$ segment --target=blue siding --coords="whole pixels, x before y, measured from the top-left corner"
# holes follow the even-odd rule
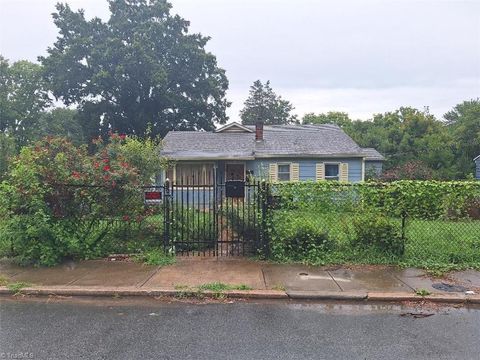
[[[267,179],[268,175],[269,165],[272,163],[286,162],[287,163],[298,163],[300,172],[299,176],[301,181],[311,180],[315,181],[316,164],[319,162],[348,163],[349,167],[349,182],[358,182],[362,181],[362,158],[329,158],[307,159],[277,158],[279,159],[260,159],[247,162],[247,170],[253,171],[254,176]]]
[[[480,180],[480,159],[479,157],[476,161],[476,179]]]
[[[299,164],[299,177],[301,181],[315,181],[316,164],[320,162],[329,163],[348,163],[349,167],[349,182],[358,182],[362,181],[362,158],[333,158],[303,159],[281,158],[276,159],[261,159],[246,161],[246,171],[252,171],[255,178],[268,179],[269,175],[269,165],[272,163],[279,163],[281,162],[290,163],[294,162]],[[217,181],[223,182],[224,176],[225,161],[217,161]],[[158,180],[160,184],[163,184],[163,179],[159,178]]]

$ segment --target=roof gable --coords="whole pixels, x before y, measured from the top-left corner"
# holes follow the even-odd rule
[[[232,122],[232,123],[226,125],[216,130],[215,129],[215,133],[224,133],[228,132],[229,133],[251,133],[254,131],[236,122]]]

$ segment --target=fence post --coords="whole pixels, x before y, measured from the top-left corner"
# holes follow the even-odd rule
[[[270,253],[269,235],[268,237],[269,232],[267,228],[268,225],[267,220],[268,212],[269,190],[269,184],[267,184],[265,180],[262,180],[261,185],[261,215],[262,213],[261,221],[261,235],[262,239],[261,239],[263,251],[265,258],[269,258]]]
[[[164,252],[168,251],[168,247],[170,242],[170,232],[169,234],[170,228],[170,182],[168,178],[165,181],[163,188],[164,197],[163,206],[164,223],[163,236],[163,242]]]
[[[405,235],[406,225],[407,213],[404,209],[402,212],[401,226],[401,230],[402,248],[402,256],[405,252],[405,240],[406,242]]]

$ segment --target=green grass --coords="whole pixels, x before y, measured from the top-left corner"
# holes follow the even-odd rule
[[[21,293],[21,290],[24,288],[31,286],[31,284],[24,282],[13,282],[15,283],[11,283],[7,284],[7,288],[15,294],[15,295]]]
[[[328,233],[328,237],[334,238],[337,244],[335,250],[323,253],[315,258],[306,258],[305,262],[321,265],[334,264],[389,264],[418,267],[441,273],[451,270],[469,268],[480,268],[480,220],[459,220],[455,221],[441,220],[428,220],[408,219],[405,228],[405,252],[403,256],[396,256],[381,252],[375,249],[362,249],[353,247],[350,241],[354,236],[353,219],[361,213],[324,213],[292,210],[290,211],[274,211],[274,218],[272,222],[274,226],[274,241],[280,241],[282,231],[286,231],[289,219],[299,217],[304,221],[313,223],[315,227],[319,227]],[[401,219],[392,219],[401,229]],[[288,253],[286,258],[277,258],[281,262],[288,261]]]
[[[415,292],[416,295],[424,297],[427,296],[431,294],[431,292],[425,289],[417,289]]]
[[[143,263],[147,265],[164,266],[175,264],[176,260],[174,256],[167,254],[161,249],[154,249],[145,252],[135,257],[135,261]]]
[[[202,291],[207,291],[220,292],[232,290],[252,290],[252,288],[251,287],[244,284],[236,285],[231,285],[218,282],[212,282],[214,283],[210,283],[199,285],[198,289]]]

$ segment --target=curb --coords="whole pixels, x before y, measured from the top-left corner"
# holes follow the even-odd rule
[[[397,293],[379,292],[351,291],[347,292],[315,291],[288,291],[266,290],[233,290],[221,292],[205,291],[201,292],[195,289],[183,289],[179,290],[169,288],[151,289],[117,288],[53,287],[28,287],[19,290],[18,293],[23,295],[44,296],[65,296],[114,297],[120,296],[127,297],[131,296],[136,297],[178,297],[185,298],[189,297],[193,298],[198,297],[217,298],[221,297],[243,299],[269,299],[273,300],[278,299],[308,300],[325,301],[333,300],[344,301],[401,302],[405,301],[416,302],[430,301],[432,302],[447,303],[480,304],[480,294],[473,295],[455,294],[434,294],[422,297],[408,292],[395,292]],[[14,295],[14,292],[6,287],[0,287],[0,295]]]
[[[313,300],[367,300],[368,296],[367,292],[342,292],[320,291],[287,291],[288,297],[292,299]]]
[[[232,290],[220,292],[208,291],[199,291],[195,289],[183,289],[179,290],[173,289],[143,289],[121,288],[71,288],[49,287],[27,287],[19,290],[18,293],[24,295],[51,296],[49,295],[60,296],[79,296],[102,297],[128,296],[141,297],[202,297],[217,298],[221,296],[228,298],[263,299],[288,299],[288,295],[284,291],[266,290]],[[0,295],[14,295],[14,292],[5,287],[0,287]]]

